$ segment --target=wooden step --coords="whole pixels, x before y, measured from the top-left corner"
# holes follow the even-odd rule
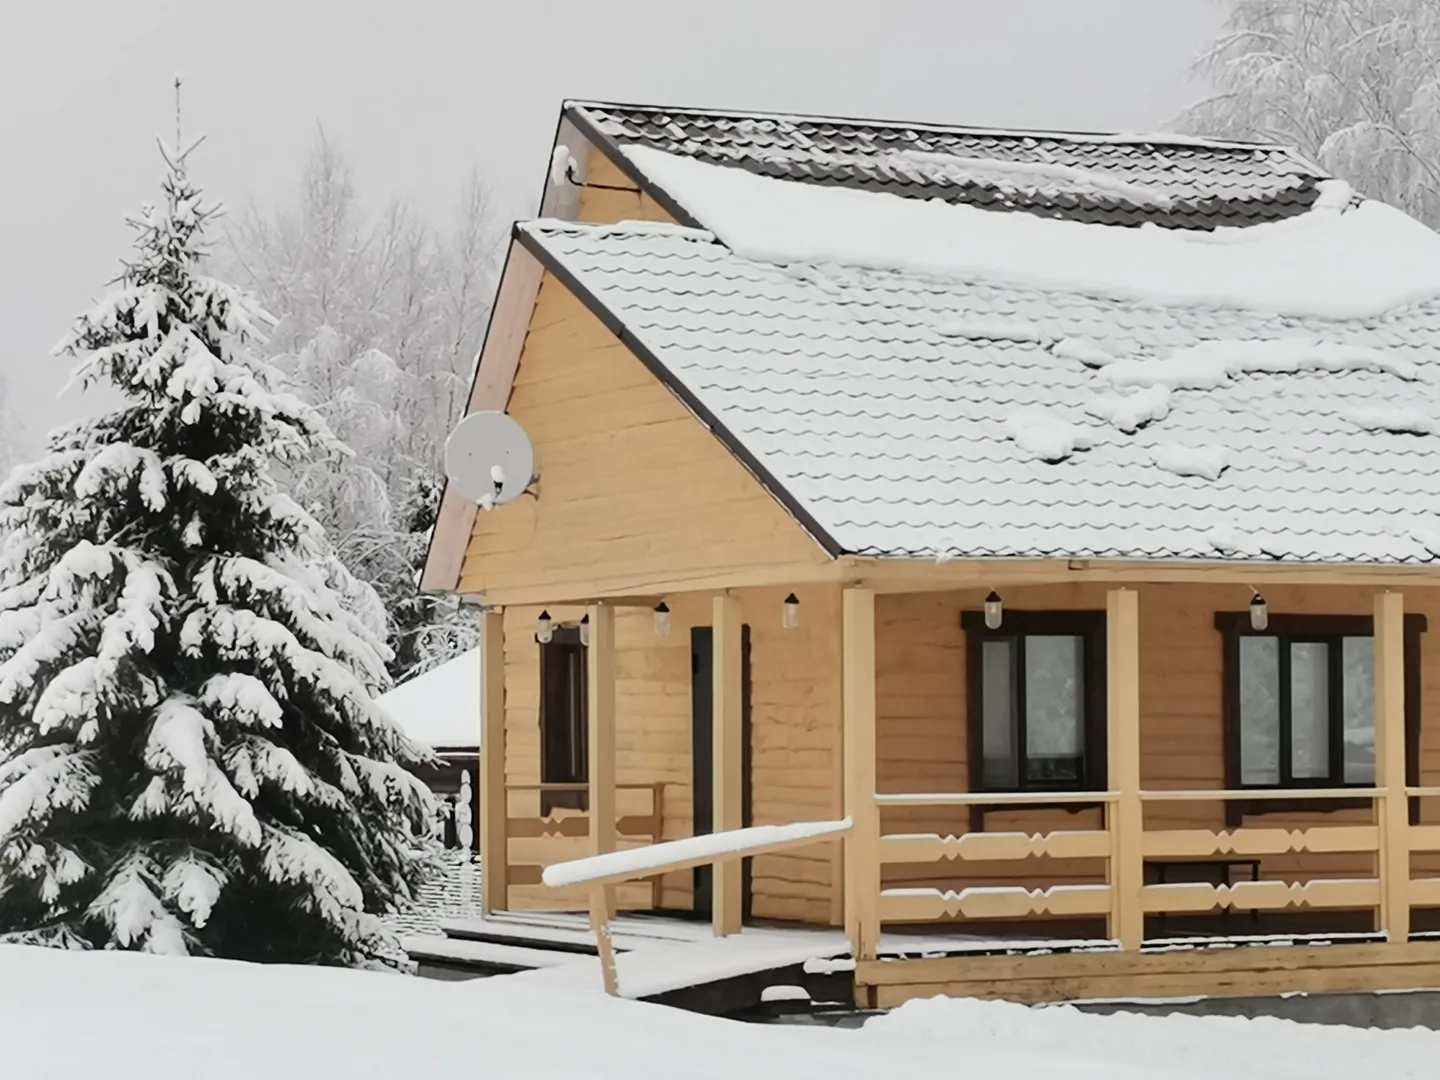
[[[597,952],[593,933],[589,928],[587,917],[571,916],[556,918],[554,913],[545,913],[543,918],[507,914],[485,919],[441,919],[439,928],[449,937],[461,940],[494,942],[594,956]],[[617,950],[622,952],[657,943],[690,943],[711,940],[709,924],[688,925],[666,920],[621,915],[611,923],[612,939]]]
[[[402,940],[402,944],[411,958],[418,961],[426,960],[462,966],[471,966],[498,973],[509,973],[555,967],[577,962],[585,958],[576,954],[504,944],[457,939],[432,935],[409,935]]]

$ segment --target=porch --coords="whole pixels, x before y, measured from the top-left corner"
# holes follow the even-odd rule
[[[746,825],[849,816],[854,826],[843,842],[820,842],[797,863],[721,861],[711,873],[663,874],[619,889],[620,909],[686,913],[728,936],[755,918],[844,929],[859,1003],[884,1007],[938,992],[1037,1000],[1199,993],[1367,990],[1439,985],[1440,829],[1427,812],[1440,789],[1422,698],[1436,670],[1421,651],[1430,592],[1399,582],[1265,581],[1267,626],[1250,626],[1251,589],[1230,580],[1022,581],[1002,585],[999,625],[985,626],[987,587],[948,572],[707,594],[630,597],[549,610],[557,625],[585,623],[585,781],[540,781],[534,759],[481,752],[486,912],[542,907],[581,910],[585,899],[535,884],[542,866],[583,855]],[[512,681],[535,644],[536,608],[486,615],[485,747],[514,745],[540,695]],[[662,712],[694,736],[697,673],[707,685],[708,761],[657,721]],[[916,933],[968,941],[927,958],[880,945]],[[680,671],[674,641],[702,628],[708,671]],[[653,610],[663,599],[673,625],[667,645]],[[1241,667],[1274,694],[1239,691]],[[777,729],[773,712],[797,707],[805,718]],[[1069,665],[1076,682],[1056,690],[1054,668]],[[780,742],[794,762],[788,770],[772,753]]]

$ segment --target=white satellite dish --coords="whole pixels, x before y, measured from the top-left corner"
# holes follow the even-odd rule
[[[533,446],[520,424],[504,412],[484,411],[467,415],[451,433],[446,442],[444,456],[445,474],[464,497],[486,509],[513,501],[525,492],[535,478]]]

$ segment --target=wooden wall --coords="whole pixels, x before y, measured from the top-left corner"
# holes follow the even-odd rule
[[[631,179],[627,176],[597,149],[590,153],[586,164],[585,179],[586,186],[581,193],[578,220],[602,224],[611,224],[628,220],[663,222],[673,223],[674,219],[648,195],[640,193]]]
[[[826,819],[841,816],[839,591],[833,588],[799,590],[803,616],[799,629],[783,630],[780,619],[785,589],[741,593],[742,615],[751,629],[751,729],[753,821],[757,825]],[[664,839],[692,836],[692,799],[690,627],[710,625],[711,598],[702,594],[667,598],[673,614],[670,636],[656,638],[650,609],[624,607],[617,612],[617,783],[664,783]],[[753,873],[753,916],[831,924],[839,923],[839,843],[756,858]],[[515,784],[539,780],[538,655],[534,632],[538,608],[514,608],[505,612],[507,780]],[[553,861],[584,854],[583,842],[547,839],[512,843],[512,855]],[[578,906],[584,898],[542,888],[511,889],[514,906]],[[663,906],[683,910],[692,905],[690,872],[668,875],[663,886]],[[530,815],[538,810],[534,795],[511,797],[511,813]],[[557,621],[579,621],[580,609],[550,609]]]
[[[965,592],[882,596],[877,598],[878,790],[889,793],[962,791],[968,787],[966,657],[960,612],[981,609],[986,588]],[[1222,644],[1213,622],[1216,610],[1245,611],[1249,592],[1240,586],[1150,585],[1138,587],[1141,642],[1142,784],[1148,789],[1217,789],[1224,785]],[[1033,888],[1060,882],[1103,882],[1104,863],[1046,860],[1009,863],[948,863],[887,868],[885,886],[930,886],[952,889],[978,884],[1023,884]],[[1267,587],[1264,592],[1272,614],[1372,614],[1373,592],[1365,588]],[[1423,676],[1422,784],[1440,785],[1440,647],[1422,639]],[[1372,876],[1374,856],[1296,854],[1266,858],[1262,870],[1265,877],[1304,880],[1314,877]],[[1005,589],[1006,610],[1105,610],[1105,585],[1078,585]],[[1100,811],[990,812],[986,831],[1044,831],[1101,827]],[[883,819],[884,832],[958,834],[968,829],[968,811],[948,809],[886,809]],[[1222,803],[1149,803],[1146,828],[1225,828]],[[1373,820],[1373,810],[1303,815],[1267,814],[1247,819],[1247,825],[1286,827]],[[1440,634],[1440,594],[1418,590],[1405,594],[1406,611],[1424,613],[1430,620],[1429,640]],[[1440,819],[1440,807],[1426,806],[1426,821]]]
[[[676,583],[733,571],[811,567],[829,561],[823,551],[730,453],[562,284],[547,275],[543,282],[507,410],[525,427],[536,449],[540,493],[476,515],[460,578],[461,593],[499,594],[507,590],[533,596],[605,596],[659,582]]]

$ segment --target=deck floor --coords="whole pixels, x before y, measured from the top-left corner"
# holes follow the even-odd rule
[[[633,998],[649,998],[739,980],[764,982],[772,972],[780,984],[830,976],[849,976],[854,969],[846,936],[837,928],[777,923],[748,925],[738,934],[716,939],[708,922],[680,917],[648,914],[621,914],[611,922],[621,994]],[[410,945],[413,955],[438,960],[450,957],[457,962],[493,960],[499,966],[528,952],[554,950],[550,961],[511,976],[557,987],[600,990],[602,981],[587,914],[566,912],[532,911],[500,913],[484,919],[450,919],[440,921],[446,937],[433,936]],[[880,957],[891,960],[983,955],[1113,950],[1112,942],[988,936],[949,932],[889,932],[881,940]]]

